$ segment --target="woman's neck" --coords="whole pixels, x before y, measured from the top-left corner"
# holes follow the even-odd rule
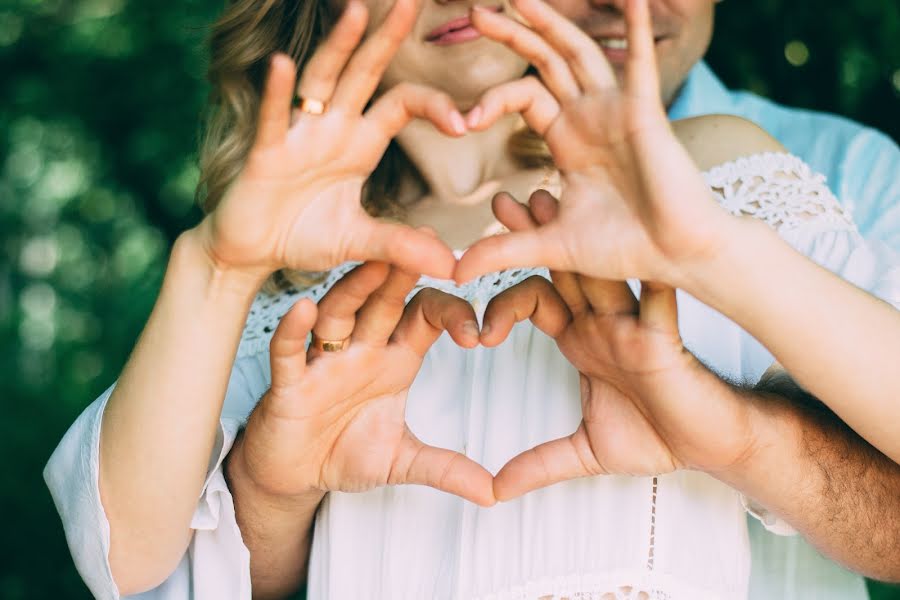
[[[446,137],[425,121],[415,121],[396,139],[426,184],[425,193],[402,199],[407,206],[407,222],[413,226],[427,225],[435,229],[440,237],[453,248],[464,248],[486,235],[496,232],[497,224],[490,207],[492,197],[499,191],[509,191],[515,196],[526,193],[541,180],[541,174],[522,170],[508,150],[508,141],[511,135],[524,125],[518,115],[508,115],[485,132],[471,133],[459,138]]]

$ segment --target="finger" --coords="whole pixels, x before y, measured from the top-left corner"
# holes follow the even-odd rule
[[[487,347],[497,346],[505,340],[515,324],[529,318],[536,327],[551,337],[555,338],[562,334],[572,318],[570,311],[551,283],[541,276],[531,276],[520,283],[500,293],[491,300],[485,311],[481,333],[481,343]]]
[[[471,348],[479,343],[479,330],[474,309],[468,302],[444,292],[431,288],[425,288],[416,294],[407,307],[399,324],[391,337],[391,342],[408,347],[417,354],[424,357],[428,350],[445,330],[460,347]]]
[[[524,25],[504,15],[485,8],[474,6],[471,12],[472,23],[478,31],[487,37],[503,44],[524,58],[537,69],[546,85],[556,98],[563,102],[581,95],[581,90],[572,72],[564,59],[536,32]]]
[[[527,125],[540,135],[544,135],[560,112],[559,102],[536,77],[528,76],[520,79],[501,84],[488,90],[479,101],[466,115],[466,125],[470,130],[479,131],[486,130],[504,115],[516,113],[521,114]]]
[[[368,18],[368,10],[364,4],[357,0],[350,0],[324,42],[320,45],[304,67],[296,92],[301,96],[327,102],[331,101],[339,78],[348,61],[364,35]]]
[[[307,297],[296,302],[286,314],[282,317],[270,342],[270,361],[272,382],[271,389],[275,392],[290,388],[298,383],[305,373],[306,363],[306,350],[308,337],[317,318],[317,308],[314,302]]]
[[[562,249],[562,232],[558,224],[554,223],[535,230],[514,232],[496,235],[479,240],[469,248],[458,262],[453,276],[456,281],[461,284],[481,275],[510,268],[545,266],[553,270],[569,270],[568,258]]]
[[[553,271],[551,275],[554,283],[574,314],[578,314],[588,306],[597,314],[638,314],[638,302],[626,282],[605,280],[569,272]],[[559,210],[559,201],[545,190],[538,190],[529,198],[529,206],[538,223],[545,224],[556,218]]]
[[[424,485],[456,495],[484,507],[492,506],[496,502],[493,495],[493,477],[486,469],[461,453],[425,445],[409,432],[402,444],[395,463],[395,472],[402,474],[395,483],[417,484]]]
[[[408,294],[412,291],[420,278],[418,274],[406,272],[396,267],[392,267],[387,278],[381,286],[372,293],[357,313],[355,326],[352,335],[352,342],[362,342],[373,345],[382,346],[386,344],[403,314]]]
[[[378,99],[366,113],[365,119],[379,126],[387,140],[393,138],[412,120],[418,118],[430,121],[438,129],[447,135],[458,136],[466,133],[465,122],[449,95],[423,85],[403,83],[392,88]]]
[[[397,0],[385,19],[375,32],[369,37],[352,57],[335,89],[333,100],[334,104],[344,106],[350,111],[357,113],[362,111],[371,98],[378,86],[388,65],[403,41],[409,33],[416,19],[418,9],[417,0]]]
[[[529,492],[558,482],[603,473],[602,469],[591,451],[584,428],[583,423],[573,435],[545,443],[519,454],[504,465],[494,478],[494,495],[498,501],[507,501]]]
[[[528,207],[518,202],[508,192],[499,192],[492,199],[492,210],[499,222],[511,231],[529,230],[538,227],[535,221],[532,217]]]
[[[639,321],[641,325],[654,330],[675,335],[679,335],[676,289],[662,283],[642,281],[640,298]]]
[[[659,106],[660,100],[660,94],[655,45],[648,0],[627,0],[625,14],[628,44],[628,52],[625,68],[625,89],[631,95],[642,98]]]
[[[351,336],[355,328],[357,311],[365,304],[371,294],[383,284],[389,275],[390,269],[388,265],[382,262],[367,262],[355,268],[338,280],[318,303],[318,316],[313,331],[318,338],[324,340],[345,340]],[[317,355],[319,351],[311,350],[310,355]]]
[[[275,53],[271,59],[259,111],[259,118],[254,145],[259,148],[266,148],[282,143],[290,126],[291,106],[296,75],[294,62],[286,55],[281,53]]]
[[[385,222],[369,217],[360,227],[360,231],[353,237],[348,253],[348,260],[373,260],[386,262],[395,265],[408,272],[420,273],[437,278],[447,279],[452,276],[456,263],[456,259],[449,247],[442,241],[427,233],[401,224]]]
[[[532,29],[539,33],[567,63],[580,87],[585,90],[612,87],[617,85],[615,74],[603,53],[589,36],[569,19],[559,14],[546,3],[540,0],[514,0],[514,6],[529,23]]]
[[[573,314],[581,314],[588,306],[588,301],[582,290],[579,277],[575,272],[553,270],[550,274],[555,287],[566,303]],[[545,225],[551,222],[557,217],[559,210],[559,201],[546,190],[540,189],[533,192],[529,199],[529,206],[531,214],[539,225]]]

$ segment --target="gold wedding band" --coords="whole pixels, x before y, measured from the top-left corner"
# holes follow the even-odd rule
[[[315,348],[323,352],[339,352],[345,349],[349,341],[349,337],[342,340],[328,340],[320,338],[313,333],[312,338],[311,345]]]
[[[321,115],[325,113],[327,109],[327,103],[313,98],[305,98],[299,95],[294,96],[293,105],[303,112],[312,115]]]

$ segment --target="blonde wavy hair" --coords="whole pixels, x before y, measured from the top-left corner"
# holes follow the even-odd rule
[[[255,137],[261,94],[270,56],[278,50],[291,56],[301,71],[334,22],[327,0],[230,0],[219,18],[212,26],[209,38],[210,61],[207,74],[211,87],[203,121],[203,129],[199,155],[200,177],[195,196],[205,215],[215,210],[226,190],[242,169]],[[403,209],[395,199],[403,181],[421,182],[419,175],[396,143],[392,142],[364,188],[362,202],[366,211],[373,216],[402,220]],[[545,143],[537,134],[528,129],[522,129],[512,136],[509,142],[510,153],[527,169],[552,165]],[[271,276],[263,287],[264,292],[275,293],[289,287],[306,287],[320,280],[322,275],[282,269]]]

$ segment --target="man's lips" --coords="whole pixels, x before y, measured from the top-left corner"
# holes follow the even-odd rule
[[[473,27],[469,16],[466,15],[447,22],[437,27],[426,35],[425,40],[438,45],[447,45],[475,39],[482,35]],[[501,7],[484,7],[490,10],[497,12],[502,11]]]

